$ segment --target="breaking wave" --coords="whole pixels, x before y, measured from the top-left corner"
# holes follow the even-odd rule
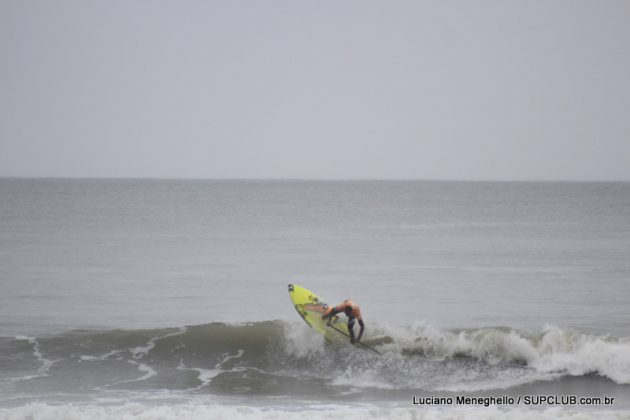
[[[178,328],[143,330],[79,331],[45,337],[0,337],[0,349],[5,356],[0,361],[0,389],[15,394],[32,392],[30,385],[36,378],[38,391],[51,391],[61,384],[66,392],[161,389],[224,395],[287,395],[333,397],[359,395],[367,389],[387,395],[412,390],[447,392],[505,389],[535,382],[584,377],[600,377],[619,385],[630,385],[630,338],[587,334],[571,329],[549,326],[537,331],[525,331],[502,327],[458,330],[442,330],[429,327],[394,328],[372,325],[363,343],[379,351],[382,356],[342,342],[328,343],[302,323],[291,323],[277,320],[242,324],[216,323]]]

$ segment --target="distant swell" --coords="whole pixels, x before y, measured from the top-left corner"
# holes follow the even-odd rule
[[[372,390],[383,395],[410,395],[411,390],[446,392],[503,389],[560,378],[603,377],[610,381],[611,386],[630,384],[630,338],[586,334],[570,329],[548,326],[537,332],[520,331],[504,327],[458,330],[441,330],[429,327],[389,328],[371,325],[364,342],[381,352],[382,356],[348,344],[346,339],[330,344],[301,322],[265,321],[256,323],[232,324],[215,323],[188,327],[144,330],[78,331],[53,336],[0,338],[0,351],[10,356],[10,362],[2,365],[0,387],[8,393],[52,392],[60,386],[67,392],[85,392],[156,389],[197,393],[265,395],[314,395],[325,397],[351,396],[357,390]]]

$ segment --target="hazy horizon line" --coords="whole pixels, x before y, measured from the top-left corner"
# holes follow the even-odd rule
[[[107,180],[164,181],[235,181],[304,182],[472,182],[495,183],[629,183],[630,179],[482,179],[430,178],[335,178],[265,177],[256,178],[252,177],[161,177],[144,176],[142,177],[128,176],[109,176],[105,177],[83,176],[24,176],[0,175],[0,179],[29,180]]]

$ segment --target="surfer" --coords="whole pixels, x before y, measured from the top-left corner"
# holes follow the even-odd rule
[[[348,328],[350,335],[350,340],[352,344],[360,341],[364,331],[364,324],[359,305],[349,299],[334,307],[328,307],[322,316],[322,319],[328,319],[328,325],[331,325],[332,317],[341,312],[344,312],[348,318]],[[360,331],[358,336],[355,340],[355,336],[353,328],[355,320],[358,320],[360,327]]]

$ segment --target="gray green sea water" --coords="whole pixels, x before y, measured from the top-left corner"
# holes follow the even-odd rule
[[[630,418],[630,214],[630,183],[616,183],[233,180],[140,180],[18,179],[0,178],[0,418],[321,418],[338,415],[355,418]],[[365,338],[382,356],[347,345],[328,345],[296,315],[285,290],[288,283],[303,284],[333,305],[349,297],[360,303],[366,324]],[[458,403],[458,398],[479,398],[480,404]],[[559,397],[540,402],[538,396]]]

